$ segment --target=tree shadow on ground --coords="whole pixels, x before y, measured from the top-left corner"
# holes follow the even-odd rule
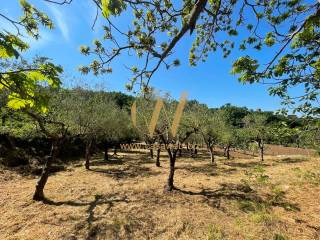
[[[204,174],[208,176],[216,176],[226,174],[232,174],[236,172],[238,170],[235,168],[225,168],[217,166],[218,165],[207,163],[209,164],[199,166],[195,166],[191,164],[187,165],[179,166],[175,168],[178,170],[185,170],[194,173],[199,173]]]
[[[147,216],[139,216],[134,212],[130,213],[130,210],[124,217],[120,218],[113,218],[106,222],[94,222],[99,219],[94,218],[90,227],[88,225],[88,233],[85,239],[87,240],[100,239],[129,239],[127,240],[135,239],[135,232],[139,232],[139,235],[143,235],[143,239],[150,239],[150,232],[155,228],[156,222],[153,221],[151,215]]]
[[[147,154],[141,154],[139,155],[135,158],[127,159],[132,162],[134,161],[134,163],[138,165],[141,164],[155,164],[156,160],[156,155],[154,155],[154,158],[151,158],[149,153]]]
[[[160,172],[156,172],[151,170],[151,168],[135,165],[130,165],[132,166],[127,166],[123,168],[112,169],[94,168],[93,168],[89,170],[91,171],[104,174],[116,179],[116,180],[130,178],[143,177],[156,176],[160,174]]]
[[[52,200],[46,199],[44,203],[57,206],[66,205],[76,207],[82,207],[87,206],[85,219],[75,225],[75,232],[77,236],[82,229],[85,229],[85,235],[86,233],[85,239],[97,239],[100,235],[104,235],[104,233],[108,226],[105,223],[103,227],[93,224],[97,221],[103,219],[103,216],[95,216],[95,210],[98,206],[107,205],[104,211],[104,214],[108,212],[118,203],[129,203],[127,196],[121,196],[114,194],[108,194],[106,195],[95,195],[94,200],[90,201],[83,202],[69,201],[60,201],[56,202]],[[111,228],[115,233],[119,232],[119,229],[113,227],[112,225]],[[65,239],[71,238],[65,235]]]
[[[115,196],[105,195],[95,195],[95,200],[91,202],[90,203],[86,212],[87,212],[87,218],[86,218],[88,234],[86,239],[95,239],[99,232],[97,228],[93,226],[94,221],[99,220],[99,218],[95,216],[95,212],[94,212],[97,206],[100,205],[106,204],[108,205],[104,212],[108,212],[114,205],[116,203],[122,202],[129,203],[129,201],[126,196],[125,196],[121,198],[112,198]]]
[[[197,154],[192,154],[192,152],[185,150],[186,151],[182,151],[182,156],[177,155],[177,158],[189,158],[194,160],[195,161],[210,161],[210,152],[208,151],[203,150],[199,150]],[[214,151],[214,156],[224,157],[222,153],[218,151]]]
[[[286,157],[288,158],[285,158],[281,159],[275,161],[278,163],[282,163],[286,164],[291,163],[300,163],[305,162],[310,160],[307,158],[294,158]]]
[[[235,200],[239,202],[243,201],[268,207],[276,206],[281,207],[288,211],[300,211],[299,205],[286,201],[285,197],[277,201],[271,201],[269,196],[265,199],[259,196],[258,192],[254,190],[247,185],[243,184],[223,183],[225,184],[219,184],[222,186],[216,190],[203,189],[199,192],[188,191],[177,188],[175,190],[183,194],[192,195],[199,195],[204,197],[208,205],[215,208],[221,209],[221,204],[222,200]]]
[[[266,167],[270,166],[270,165],[260,161],[258,162],[251,162],[253,161],[247,162],[233,162],[227,161],[229,162],[224,162],[224,164],[231,167],[248,168],[253,168],[259,166]]]
[[[95,160],[90,162],[90,166],[96,166],[113,165],[121,165],[125,162],[121,159],[119,158],[110,158],[107,160],[101,159]]]

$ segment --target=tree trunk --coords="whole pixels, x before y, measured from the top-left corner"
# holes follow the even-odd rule
[[[169,148],[167,151],[169,156],[170,164],[170,169],[167,183],[166,190],[168,191],[172,191],[174,188],[174,177],[175,167],[176,155],[177,151],[175,150],[171,151]]]
[[[259,141],[260,155],[261,162],[262,161],[264,161],[264,144],[262,139],[261,141]]]
[[[90,168],[90,163],[91,153],[91,149],[92,141],[90,141],[92,140],[88,141],[86,145],[85,156],[85,167],[88,171]]]
[[[152,160],[154,158],[153,149],[151,146],[150,151],[150,156]]]
[[[115,146],[114,149],[114,155],[117,155],[117,146]]]
[[[214,157],[214,153],[213,148],[211,145],[209,148],[211,160],[211,164],[214,164],[215,160]]]
[[[108,155],[108,144],[105,144],[105,149],[104,156],[104,160],[107,161],[109,160]]]
[[[230,145],[228,145],[226,149],[226,155],[228,156],[226,156],[229,161],[230,157]]]
[[[182,157],[182,151],[181,146],[178,150],[179,155],[177,156]]]
[[[197,146],[196,144],[194,147],[194,155],[197,155],[198,151]]]
[[[159,167],[160,167],[160,151],[161,153],[160,147],[158,150],[157,148],[157,153],[156,162],[156,166]]]
[[[45,199],[44,192],[44,188],[47,182],[50,172],[52,162],[54,162],[55,161],[58,149],[58,144],[56,140],[55,139],[52,143],[52,146],[50,154],[46,159],[45,165],[44,165],[41,176],[36,185],[36,188],[33,196],[33,200],[40,201],[46,200]]]

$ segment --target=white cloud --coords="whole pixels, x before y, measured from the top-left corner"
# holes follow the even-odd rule
[[[40,30],[40,37],[38,40],[33,38],[29,36],[23,37],[22,38],[25,42],[29,44],[30,48],[30,50],[39,50],[45,47],[51,42],[53,41],[54,37],[50,31],[51,30]]]
[[[55,19],[54,24],[55,22],[57,26],[61,32],[63,37],[66,41],[68,41],[70,40],[69,29],[68,25],[65,23],[67,22],[65,17],[63,13],[55,6],[51,4],[49,5],[48,5]]]
[[[38,50],[44,47],[48,44],[53,41],[53,36],[51,32],[50,31],[52,30],[48,30],[41,27],[39,30],[39,34],[40,36],[38,40],[28,35],[24,28],[20,27],[19,26],[20,35],[21,33],[20,38],[30,46],[30,50]],[[5,31],[9,32],[13,34],[17,34],[18,33],[16,27],[8,21],[1,21],[0,24],[0,31]]]

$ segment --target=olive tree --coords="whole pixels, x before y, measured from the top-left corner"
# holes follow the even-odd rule
[[[264,161],[265,142],[270,136],[271,129],[269,125],[268,127],[267,121],[268,119],[266,115],[262,113],[253,113],[249,115],[248,115],[244,118],[245,128],[246,134],[248,138],[256,143],[258,148],[259,148],[261,161]]]
[[[155,143],[160,141],[157,135],[150,133],[150,128],[152,127],[150,122],[153,117],[155,118],[155,111],[156,97],[154,93],[150,93],[146,96],[138,96],[132,108],[132,114],[135,114],[136,118],[135,126],[139,134],[140,139],[142,139],[145,143],[150,152],[150,158],[153,159],[154,155],[154,148],[157,152],[156,161],[156,166],[160,168],[160,157],[161,147],[159,146],[155,149],[156,144]],[[160,106],[161,102],[158,101],[158,105]]]
[[[230,157],[230,149],[233,147],[237,146],[238,142],[239,142],[238,133],[237,129],[232,126],[225,124],[225,125],[222,132],[221,130],[221,137],[220,141],[222,144],[224,148],[224,155],[229,161]]]
[[[55,105],[51,106],[57,117],[68,125],[68,130],[75,136],[81,137],[84,141],[86,145],[85,154],[85,165],[86,169],[90,169],[90,160],[92,153],[92,148],[94,144],[103,143],[105,147],[105,157],[107,161],[108,152],[107,149],[109,145],[121,140],[125,138],[130,132],[130,125],[129,116],[126,111],[119,108],[112,100],[107,98],[103,92],[95,92],[80,88],[76,88],[71,91],[64,91],[60,92],[59,96],[55,96]]]
[[[150,107],[144,110],[147,112],[140,116],[140,124],[143,124],[137,129],[145,129],[142,131],[144,135],[149,135],[149,137],[155,137],[164,146],[169,158],[169,174],[167,182],[165,186],[165,191],[171,191],[175,189],[174,184],[175,165],[178,151],[180,147],[196,130],[188,120],[191,112],[183,111],[186,101],[183,97],[179,102],[172,100],[168,95],[163,101],[160,97],[156,101],[152,95],[144,101],[151,101],[143,106],[149,106]],[[148,132],[144,132],[146,128]],[[154,112],[151,110],[155,109]]]
[[[213,111],[210,109],[201,107],[196,110],[195,114],[194,123],[193,121],[194,126],[198,129],[198,132],[201,136],[210,154],[211,165],[215,163],[214,149],[214,146],[219,144],[221,141],[222,137],[222,133],[224,125],[224,120],[223,115],[221,111]]]

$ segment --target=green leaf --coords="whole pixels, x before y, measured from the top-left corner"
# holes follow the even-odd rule
[[[33,80],[34,81],[39,81],[46,80],[46,76],[40,72],[38,71],[31,71],[27,73],[27,77]]]
[[[4,47],[6,46],[1,46],[0,44],[0,58],[10,58],[14,56],[15,56],[13,50],[9,48]]]
[[[111,12],[109,9],[109,4],[110,0],[104,0],[100,1],[102,2],[102,13],[105,18],[108,18],[110,16]]]
[[[19,110],[24,108],[28,106],[32,107],[34,104],[35,103],[31,100],[29,100],[13,97],[11,96],[13,95],[9,95],[9,99],[7,105],[10,108],[15,110]]]

